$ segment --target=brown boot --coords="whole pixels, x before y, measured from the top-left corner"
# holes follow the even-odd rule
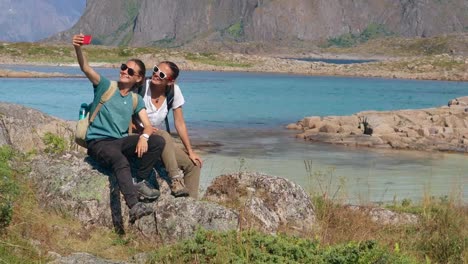
[[[181,172],[180,171],[178,175],[171,178],[171,184],[170,186],[172,195],[176,197],[185,197],[189,195],[188,191],[185,187],[183,176],[183,173]]]

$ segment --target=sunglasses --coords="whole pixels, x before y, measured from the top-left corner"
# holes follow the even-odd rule
[[[156,74],[160,77],[158,78],[169,80],[167,81],[172,81],[172,78],[167,75],[167,74],[163,72],[156,66],[154,66],[153,69],[153,74]],[[158,73],[160,74],[157,74]]]
[[[129,70],[127,72],[129,76],[133,76],[135,75],[139,76],[139,74],[136,74],[134,69],[128,67],[127,64],[121,64],[121,68],[120,66],[121,71]]]

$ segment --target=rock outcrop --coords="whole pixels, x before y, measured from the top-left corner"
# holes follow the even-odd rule
[[[38,195],[44,206],[58,211],[67,212],[82,222],[86,226],[101,225],[121,231],[127,228],[131,228],[151,239],[157,241],[172,242],[191,237],[198,228],[221,231],[236,230],[246,226],[270,233],[284,232],[289,231],[299,234],[310,233],[315,225],[315,215],[310,198],[301,187],[285,179],[253,173],[249,174],[221,176],[210,185],[204,199],[198,201],[191,198],[175,198],[171,196],[166,182],[158,176],[158,181],[163,194],[157,201],[152,203],[154,214],[144,217],[131,226],[127,226],[128,218],[128,210],[120,196],[117,185],[112,180],[108,171],[104,170],[83,155],[75,153],[47,158],[43,156],[38,157],[29,162],[32,171],[29,175],[37,187]],[[235,196],[238,207],[226,208],[216,194],[226,193],[226,187],[235,190],[227,199],[231,202]],[[220,185],[219,182],[225,181],[226,177],[232,179],[243,179],[237,182],[231,181],[229,186]]]
[[[301,0],[282,1],[232,0],[211,1],[207,0],[193,1],[187,0],[167,1],[169,0],[157,1],[147,0],[130,2],[121,0],[88,0],[85,12],[74,27],[53,37],[54,40],[69,41],[72,33],[84,32],[95,35],[94,44],[118,45],[125,44],[141,46],[147,45],[178,46],[202,39],[208,45],[226,40],[263,42],[264,43],[281,43],[286,47],[293,42],[326,39],[350,33],[359,34],[371,25],[385,25],[386,30],[402,36],[431,36],[445,33],[464,32],[467,25],[466,4],[464,0],[441,1],[433,0],[383,0],[379,1]]]
[[[384,225],[412,225],[416,224],[420,220],[418,216],[414,214],[408,213],[398,213],[387,209],[375,207],[358,206],[354,205],[350,205],[345,207],[346,210],[348,210],[360,212],[370,217],[371,221]]]
[[[309,196],[302,187],[286,179],[264,175],[257,173],[236,173],[217,177],[207,189],[203,199],[235,208],[240,211],[240,223],[243,228],[252,228],[273,234],[282,231],[298,235],[310,234],[313,230],[316,223],[315,212],[312,202]]]
[[[306,117],[298,122],[287,126],[290,129],[302,130],[296,137],[310,141],[352,146],[360,146],[382,148],[407,149],[414,150],[432,150],[468,153],[468,97],[461,97],[452,100],[444,107],[416,110],[380,111],[367,111],[348,116],[332,116],[322,117],[316,116]]]

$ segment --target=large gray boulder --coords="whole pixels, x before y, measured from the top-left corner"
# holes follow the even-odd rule
[[[203,199],[230,207],[239,210],[241,218],[240,221],[242,228],[254,228],[269,233],[285,232],[300,235],[306,235],[311,233],[314,229],[316,225],[316,219],[314,207],[309,196],[302,187],[289,180],[283,178],[270,176],[258,173],[237,173],[233,174],[218,176],[207,189]]]
[[[197,201],[191,198],[175,198],[171,196],[162,196],[153,206],[155,214],[151,217],[146,217],[136,222],[134,227],[146,237],[156,238],[165,243],[170,242],[174,242],[193,237],[198,228],[202,228],[208,230],[223,231],[238,230],[238,215],[235,211],[214,203],[203,201]]]
[[[33,150],[42,150],[46,147],[42,139],[48,132],[62,137],[68,144],[68,146],[72,146],[71,141],[73,138],[75,126],[76,122],[67,122],[63,120],[49,116],[39,111],[19,105],[8,103],[0,103],[0,145],[9,145],[22,152],[27,152]],[[75,150],[77,147],[75,143]]]

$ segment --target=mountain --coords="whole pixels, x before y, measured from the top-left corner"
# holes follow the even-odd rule
[[[69,41],[71,35],[80,31],[94,35],[94,44],[143,46],[147,45],[166,46],[180,46],[203,40],[207,43],[222,42],[229,40],[236,42],[290,43],[296,41],[312,41],[323,40],[347,34],[360,34],[373,27],[397,35],[409,37],[438,35],[448,33],[468,31],[468,0],[443,1],[439,0],[196,0],[88,0],[86,10],[76,25],[70,29],[54,36],[51,40],[60,41]]]
[[[0,0],[0,40],[3,41],[17,42],[24,41],[30,42],[39,40],[50,36],[64,30],[68,29],[76,23],[84,11],[86,4],[86,0]]]

